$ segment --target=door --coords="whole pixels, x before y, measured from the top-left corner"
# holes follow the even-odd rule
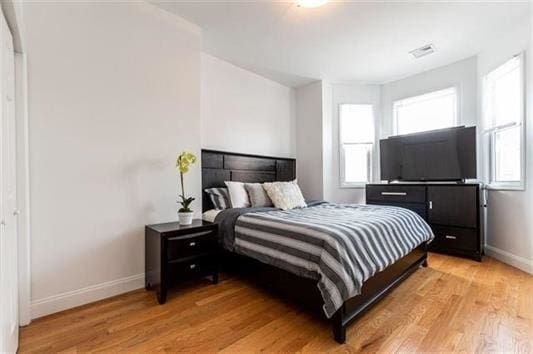
[[[472,228],[476,228],[478,224],[477,186],[432,186],[428,186],[428,200],[429,204],[428,217],[429,223],[440,225]]]
[[[0,352],[16,352],[18,345],[18,284],[17,263],[18,243],[17,230],[17,215],[18,217],[16,194],[16,138],[14,94],[14,55],[12,38],[3,14],[0,13],[0,38],[1,44],[0,67],[0,112],[1,116],[0,135],[0,275]]]

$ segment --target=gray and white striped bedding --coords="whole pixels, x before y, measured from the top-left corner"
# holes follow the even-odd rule
[[[234,222],[233,248],[235,252],[251,257],[301,276],[316,279],[324,301],[324,310],[327,317],[331,317],[342,305],[344,301],[359,294],[364,282],[378,272],[383,270],[407,254],[422,243],[433,239],[433,233],[425,221],[416,213],[402,208],[383,206],[355,205],[343,205],[328,203],[323,203],[305,208],[285,211],[275,210],[242,213]]]
[[[210,188],[204,190],[208,195],[210,198],[214,208],[217,210],[223,210],[229,208],[230,208],[230,200],[229,193],[227,188]]]

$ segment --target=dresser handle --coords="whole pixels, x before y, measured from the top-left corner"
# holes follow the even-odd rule
[[[405,196],[408,194],[405,192],[381,192],[381,195],[386,196]]]
[[[189,246],[192,247],[196,246],[196,242],[191,242],[190,241]]]
[[[450,235],[446,235],[445,238],[448,239],[453,239],[454,240],[458,238],[455,236]]]
[[[190,269],[192,269],[196,268],[196,264],[192,264],[188,267],[190,267]]]

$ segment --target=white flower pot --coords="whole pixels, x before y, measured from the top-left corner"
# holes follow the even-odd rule
[[[179,222],[180,225],[188,225],[192,224],[193,218],[193,214],[195,214],[191,211],[192,212],[178,212]]]

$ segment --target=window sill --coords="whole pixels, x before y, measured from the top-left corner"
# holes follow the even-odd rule
[[[525,191],[526,189],[524,185],[518,185],[498,184],[486,184],[485,188],[490,191]]]
[[[346,184],[342,184],[338,187],[341,189],[365,189],[367,184],[372,182],[367,182],[369,183]]]

